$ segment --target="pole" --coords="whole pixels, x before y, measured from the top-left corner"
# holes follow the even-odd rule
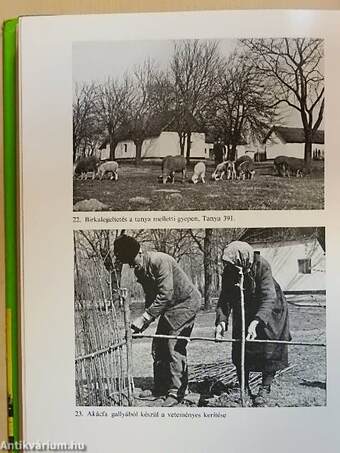
[[[244,294],[243,290],[244,282],[244,277],[242,268],[239,268],[239,272],[240,280],[238,284],[240,291],[240,301],[241,323],[241,347],[240,370],[241,374],[240,379],[241,377],[240,388],[240,394],[241,406],[244,407],[245,405],[244,397],[245,393],[245,336],[246,332],[245,331],[245,319],[244,298]]]
[[[120,296],[122,301],[124,313],[124,318],[126,341],[126,347],[127,353],[126,357],[127,363],[127,383],[128,385],[127,390],[128,402],[129,406],[133,406],[134,401],[133,398],[133,382],[132,378],[133,374],[132,363],[132,338],[131,325],[130,310],[128,298],[128,290],[125,288],[120,288],[119,293],[120,291]]]
[[[216,340],[215,338],[198,336],[192,337],[188,337],[176,335],[150,334],[139,333],[132,334],[132,339],[151,338],[149,339],[158,338],[170,339],[181,340],[185,340],[189,342],[196,341],[205,341],[219,343],[234,343],[241,342],[241,339],[222,339]],[[260,340],[257,339],[253,340],[245,340],[246,343],[263,343],[282,344],[286,344],[292,346],[307,346],[326,347],[326,343],[301,342],[297,342],[281,340]]]

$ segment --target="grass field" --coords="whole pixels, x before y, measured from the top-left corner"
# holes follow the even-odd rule
[[[288,407],[317,406],[326,405],[326,347],[289,346],[289,364],[294,365],[292,369],[275,378],[268,406]],[[290,325],[293,341],[298,341],[324,343],[326,339],[326,308],[314,307],[297,307],[289,304],[290,318]],[[189,378],[191,382],[191,389],[197,390],[199,383],[190,378],[190,369],[201,364],[203,371],[206,364],[215,363],[226,364],[231,362],[231,347],[230,343],[219,344],[211,342],[191,342],[188,347]],[[145,390],[152,390],[153,377],[150,339],[133,340],[133,349],[135,386]],[[213,337],[213,329],[215,317],[214,311],[200,312],[197,317],[192,335]],[[234,407],[235,403],[229,404],[228,399],[222,398],[213,406]],[[139,315],[143,307],[139,306],[133,308],[132,317]],[[146,406],[154,406],[158,403],[145,401],[137,403]],[[148,328],[147,333],[155,333],[155,324]],[[230,338],[229,331],[226,338]]]
[[[322,209],[324,205],[324,174],[322,162],[314,162],[311,174],[302,178],[284,178],[274,175],[272,164],[266,162],[256,164],[256,172],[254,180],[238,181],[211,181],[211,175],[214,168],[213,163],[209,164],[207,170],[206,184],[192,184],[190,180],[192,173],[191,167],[187,173],[187,181],[182,184],[180,175],[176,174],[176,183],[163,185],[158,182],[157,178],[160,174],[160,164],[143,163],[138,169],[133,164],[120,163],[119,181],[89,179],[85,180],[74,180],[74,204],[80,201],[88,199],[95,199],[108,206],[108,210],[114,211],[177,210],[225,210],[270,209],[274,210],[283,209]]]

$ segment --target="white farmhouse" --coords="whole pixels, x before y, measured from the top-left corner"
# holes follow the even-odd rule
[[[252,244],[255,251],[259,251],[261,255],[268,261],[271,266],[273,276],[278,282],[285,293],[324,293],[326,289],[325,262],[325,253],[317,239],[302,239],[292,241],[272,243],[262,243]]]
[[[167,112],[162,115],[157,115],[150,124],[146,139],[143,142],[141,155],[142,159],[157,159],[162,158],[168,155],[176,156],[181,154],[179,133],[176,131],[175,122],[175,116],[172,112]],[[205,133],[196,120],[192,116],[191,121],[191,144],[190,155],[192,159],[209,159],[209,151],[206,147],[205,140]],[[136,156],[136,146],[128,132],[122,127],[118,134],[118,142],[115,149],[115,158],[119,160],[124,159],[134,159]],[[107,138],[101,146],[101,159],[109,159],[110,155],[110,145]]]
[[[245,155],[250,156],[254,161],[265,160],[260,157],[261,152],[263,155],[263,145],[258,143],[241,139],[239,144],[236,145],[236,151],[235,160]],[[210,159],[214,159],[214,154],[213,150],[215,141],[213,136],[209,135],[206,139],[206,145]],[[225,146],[226,158],[228,157],[228,153],[227,146]]]
[[[264,140],[266,159],[274,159],[277,157],[282,155],[290,157],[304,158],[304,147],[305,143],[304,130],[301,128],[273,126],[268,133]],[[314,142],[312,146],[312,155],[313,159],[324,160],[324,131],[318,130],[314,136]]]

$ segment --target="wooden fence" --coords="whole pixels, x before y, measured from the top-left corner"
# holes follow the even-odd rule
[[[131,358],[131,341],[129,309],[126,293],[112,287],[112,279],[105,267],[102,259],[97,256],[88,256],[80,250],[75,251],[75,300],[74,304],[75,326],[75,372],[76,406],[133,406],[133,384]],[[112,297],[118,293],[119,297]]]

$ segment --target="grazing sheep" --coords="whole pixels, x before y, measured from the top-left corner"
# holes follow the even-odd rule
[[[111,179],[114,179],[116,182],[118,179],[118,163],[114,161],[107,161],[102,163],[98,166],[97,173],[97,175],[101,181],[106,173],[111,173]]]
[[[226,179],[228,180],[232,180],[236,179],[236,175],[235,162],[231,161],[226,161]]]
[[[221,180],[222,180],[224,176],[227,169],[226,162],[222,162],[216,166],[216,168],[211,176],[212,179],[216,181]]]
[[[182,182],[185,182],[186,170],[186,161],[185,157],[181,156],[167,156],[163,158],[162,165],[162,181],[164,185],[168,181],[174,183],[175,179],[175,172],[182,172]]]
[[[292,173],[297,177],[303,177],[307,173],[304,159],[297,158],[293,157],[283,156],[279,156],[274,159],[274,167],[280,176],[285,176],[290,177]]]
[[[191,179],[194,184],[196,184],[200,179],[204,185],[205,181],[206,167],[204,162],[198,162],[194,167],[193,174]]]
[[[282,177],[286,176],[285,171],[286,173],[286,162],[287,156],[277,156],[274,160],[273,164],[274,166],[274,170],[277,174],[277,175]]]
[[[302,177],[307,173],[304,159],[297,158],[293,157],[287,157],[286,160],[286,164],[285,162],[287,175],[289,178],[291,174],[295,174],[296,177]]]
[[[236,160],[235,165],[236,175],[237,179],[251,179],[253,178],[255,173],[254,166],[254,162],[252,158],[249,156],[245,155],[240,157],[240,158]]]
[[[99,165],[99,161],[95,156],[91,156],[89,157],[81,158],[76,162],[74,163],[73,168],[73,173],[74,177],[76,177],[80,176],[81,179],[87,179],[87,175],[90,171],[92,174],[92,179],[94,179],[96,174],[98,163]]]

